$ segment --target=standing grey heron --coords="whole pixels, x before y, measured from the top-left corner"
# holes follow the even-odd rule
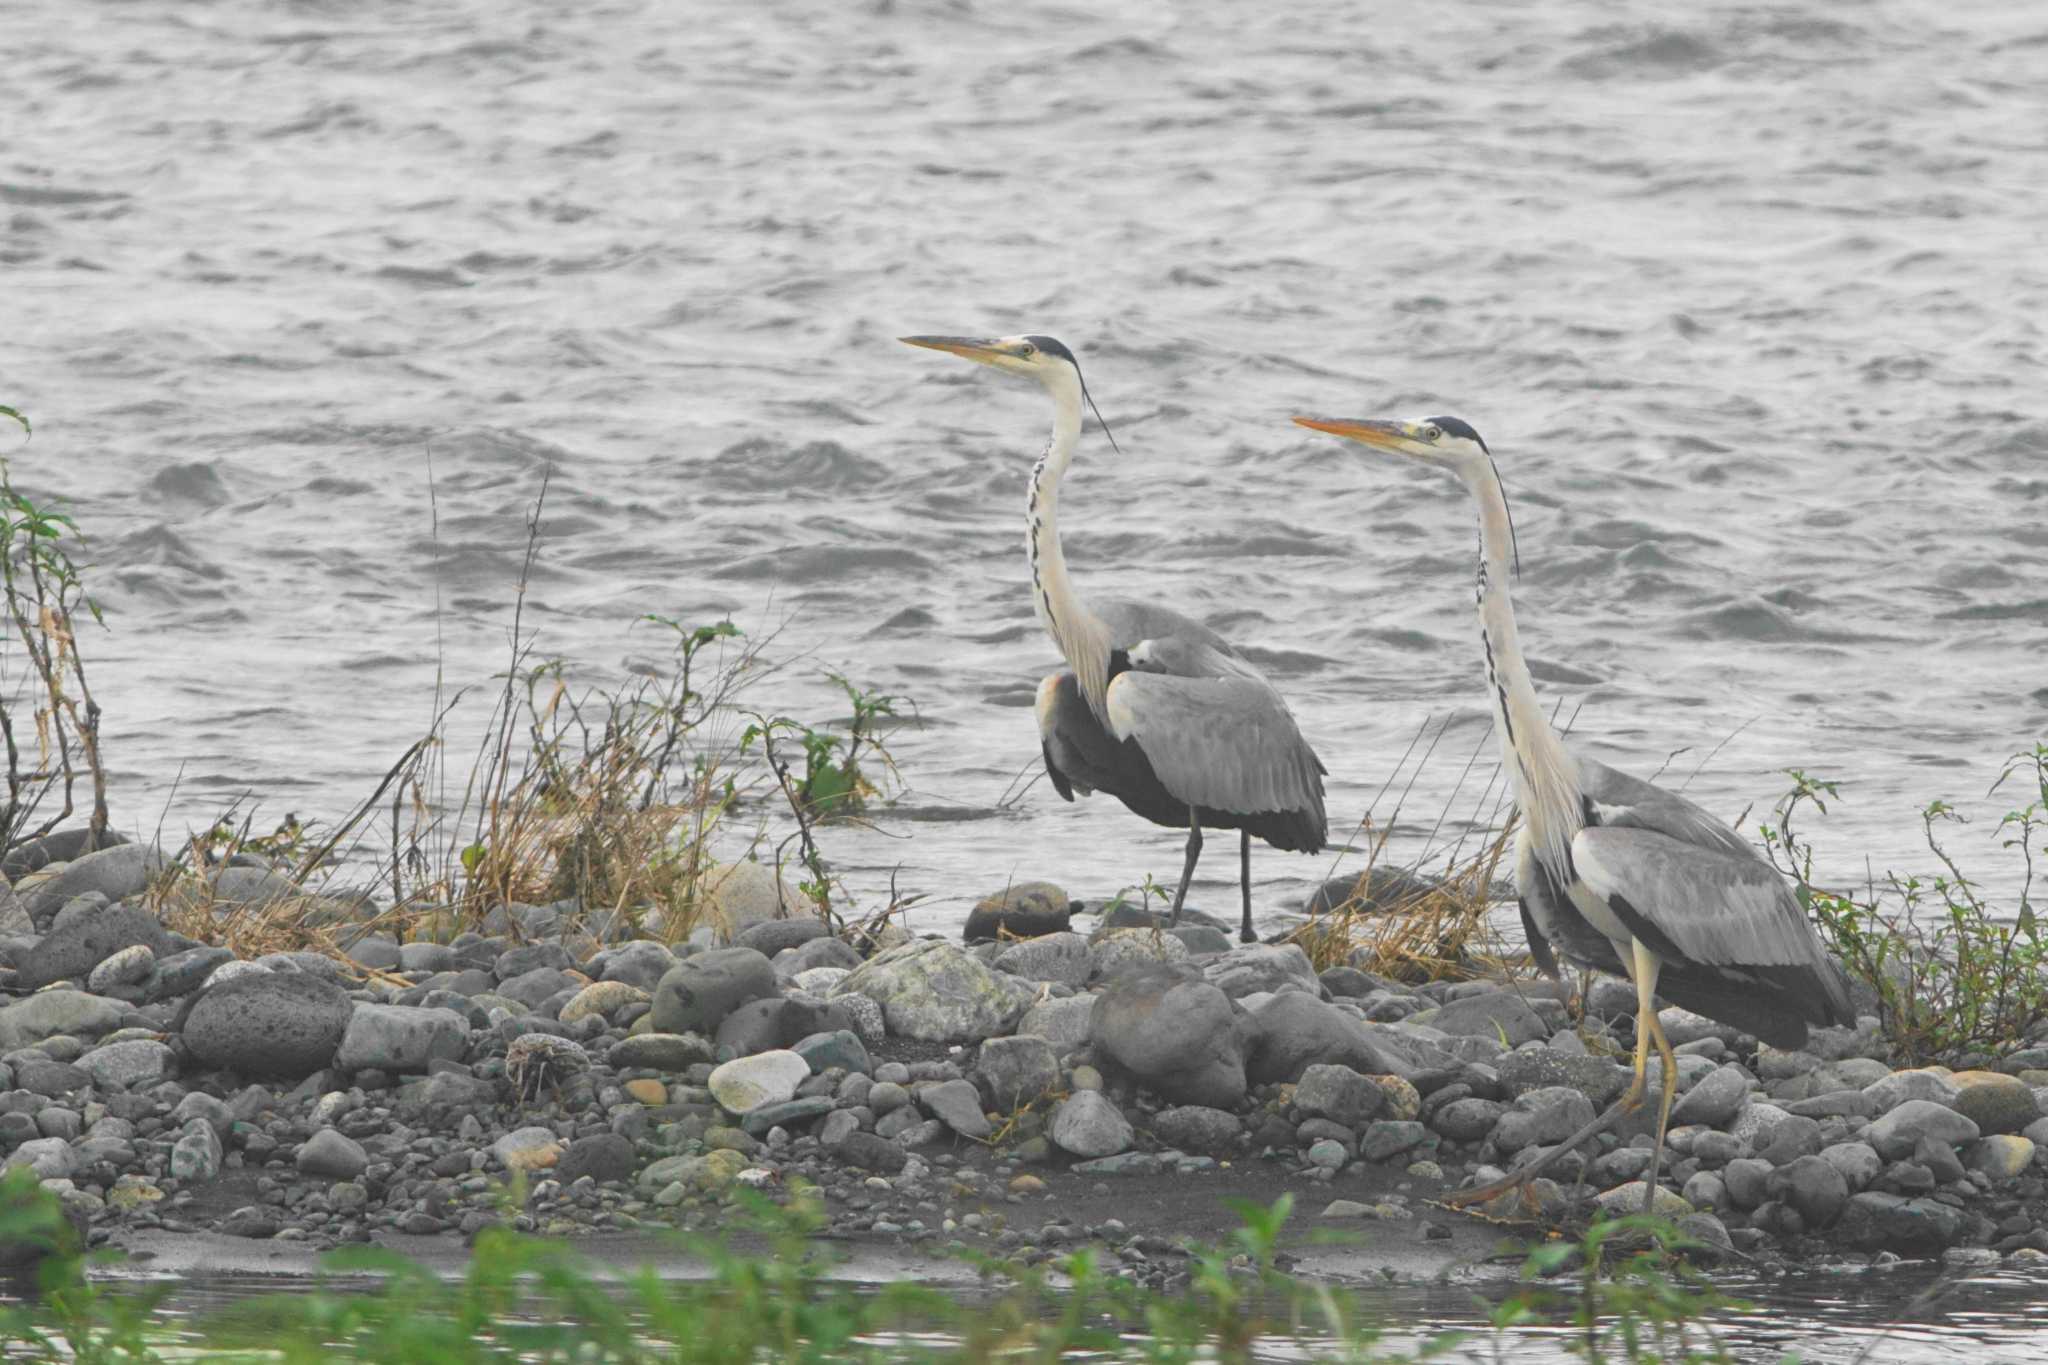
[[[1633,1084],[1613,1108],[1549,1155],[1554,1159],[1645,1102],[1649,1048],[1655,1044],[1664,1069],[1656,1152],[1646,1183],[1645,1207],[1655,1196],[1661,1152],[1675,1091],[1675,1057],[1656,1016],[1655,995],[1789,1050],[1805,1045],[1810,1025],[1855,1024],[1848,989],[1777,870],[1742,836],[1686,799],[1570,751],[1540,705],[1519,645],[1508,579],[1516,563],[1513,527],[1498,470],[1484,441],[1469,424],[1449,416],[1408,421],[1297,419],[1298,423],[1449,471],[1463,482],[1478,504],[1480,533],[1477,599],[1490,702],[1521,816],[1515,878],[1531,954],[1546,973],[1556,976],[1556,956],[1633,981],[1638,999]],[[1547,1161],[1500,1182],[1455,1196],[1456,1203],[1479,1203],[1532,1178]]]
[[[1249,841],[1254,835],[1283,850],[1319,853],[1328,838],[1322,778],[1326,772],[1277,691],[1259,670],[1210,628],[1159,605],[1116,600],[1082,601],[1069,580],[1057,524],[1059,492],[1081,432],[1083,401],[1093,406],[1072,351],[1051,336],[1029,335],[991,339],[927,336],[901,338],[908,344],[952,353],[1042,383],[1055,401],[1052,437],[1030,475],[1027,547],[1035,609],[1069,667],[1042,680],[1035,699],[1045,768],[1063,799],[1102,790],[1156,825],[1189,829],[1183,871],[1171,906],[1177,924],[1201,850],[1203,827],[1240,830],[1241,939],[1253,942]]]

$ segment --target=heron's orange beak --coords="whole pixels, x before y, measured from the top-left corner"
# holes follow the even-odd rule
[[[986,364],[1006,354],[994,340],[945,336],[911,336],[899,338],[904,344],[951,353]]]
[[[1296,416],[1293,420],[1298,425],[1336,435],[1389,451],[1406,454],[1416,442],[1409,424],[1391,421],[1356,419],[1323,419]]]

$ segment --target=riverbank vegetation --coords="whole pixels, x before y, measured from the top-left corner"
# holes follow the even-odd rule
[[[730,1240],[694,1239],[682,1247],[702,1269],[695,1279],[665,1279],[652,1268],[610,1275],[561,1243],[486,1228],[461,1273],[445,1279],[428,1266],[373,1247],[331,1253],[319,1288],[259,1294],[230,1309],[196,1319],[164,1314],[173,1287],[91,1278],[55,1199],[18,1171],[0,1183],[0,1239],[42,1252],[31,1270],[41,1295],[0,1309],[0,1355],[10,1360],[148,1365],[193,1357],[296,1365],[359,1360],[388,1365],[463,1365],[504,1362],[831,1362],[1142,1361],[1155,1365],[1283,1359],[1385,1365],[1425,1360],[1488,1361],[1520,1330],[1569,1328],[1564,1349],[1586,1362],[1730,1361],[1721,1328],[1749,1311],[1685,1267],[1686,1240],[1667,1223],[1635,1217],[1599,1223],[1578,1240],[1544,1242],[1525,1254],[1517,1286],[1479,1315],[1488,1328],[1425,1334],[1373,1321],[1343,1287],[1289,1274],[1279,1242],[1292,1202],[1241,1206],[1239,1227],[1220,1245],[1183,1247],[1184,1288],[1160,1294],[1113,1273],[1086,1247],[1042,1267],[977,1260],[980,1287],[951,1291],[908,1280],[871,1287],[834,1279],[835,1262],[813,1241],[818,1216],[798,1190],[786,1206],[751,1199],[739,1237],[756,1245],[743,1252]]]

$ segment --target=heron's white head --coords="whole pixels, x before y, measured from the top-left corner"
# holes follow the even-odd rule
[[[1391,453],[1447,469],[1461,475],[1491,467],[1491,454],[1477,431],[1463,420],[1450,415],[1402,420],[1330,419],[1299,417],[1292,419],[1299,425],[1341,436]]]
[[[1063,385],[1078,387],[1081,381],[1078,363],[1071,351],[1055,338],[1036,334],[988,339],[944,336],[913,336],[899,339],[910,345],[949,352],[1009,373],[1028,375],[1053,388]]]

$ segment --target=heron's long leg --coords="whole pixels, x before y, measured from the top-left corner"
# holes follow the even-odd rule
[[[1248,944],[1256,942],[1257,938],[1253,927],[1250,882],[1250,831],[1241,831],[1240,848],[1242,907],[1241,941]]]
[[[1663,1146],[1675,1095],[1676,1073],[1675,1055],[1657,1017],[1654,994],[1662,963],[1642,943],[1635,942],[1630,953],[1638,996],[1638,1041],[1636,1057],[1637,1077],[1634,1088],[1646,1090],[1648,1050],[1654,1041],[1662,1067],[1662,1088],[1652,1161],[1645,1183],[1643,1212],[1651,1212],[1660,1172]]]
[[[1181,915],[1183,905],[1203,844],[1198,811],[1193,807],[1189,809],[1189,835],[1186,846],[1184,870],[1172,904],[1170,924],[1177,924]]]
[[[1564,1140],[1531,1165],[1486,1186],[1452,1193],[1440,1201],[1449,1207],[1460,1208],[1489,1201],[1511,1190],[1527,1186],[1569,1153],[1597,1136],[1620,1118],[1641,1108],[1647,1093],[1647,1061],[1652,1037],[1663,1038],[1653,1009],[1657,961],[1653,956],[1648,963],[1651,970],[1637,973],[1639,1004],[1637,1016],[1637,1040],[1632,1081],[1626,1092],[1603,1113]]]

